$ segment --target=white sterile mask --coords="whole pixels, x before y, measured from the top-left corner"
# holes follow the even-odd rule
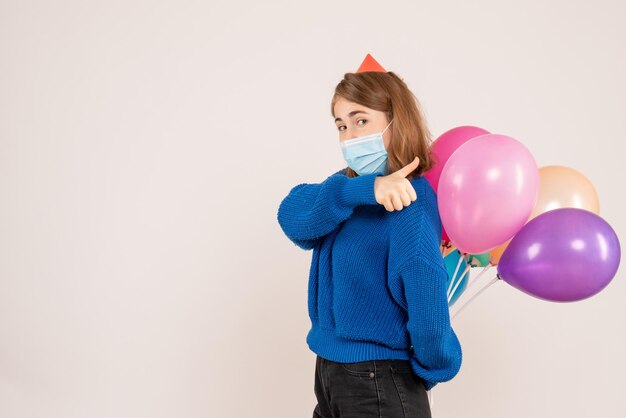
[[[339,142],[340,144],[344,158],[349,167],[353,169],[359,175],[374,173],[379,173],[386,174],[387,170],[387,153],[383,139],[383,135],[393,121],[392,119],[383,131]]]

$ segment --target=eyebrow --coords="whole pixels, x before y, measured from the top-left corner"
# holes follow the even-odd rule
[[[362,110],[357,110],[350,112],[348,115],[348,117],[352,117],[357,114],[360,113],[368,114],[368,113]],[[335,122],[343,120],[341,118],[337,117],[336,119],[335,117]]]

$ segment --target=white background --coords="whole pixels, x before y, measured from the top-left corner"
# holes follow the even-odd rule
[[[0,1],[0,417],[311,417],[315,401],[313,389],[315,356],[304,342],[309,326],[306,297],[310,253],[299,249],[284,236],[276,220],[277,206],[293,185],[320,181],[344,166],[330,112],[331,93],[345,72],[354,72],[369,51],[385,68],[401,75],[422,103],[433,138],[456,125],[474,125],[516,138],[529,147],[539,166],[558,164],[578,169],[592,181],[600,197],[601,215],[625,241],[624,161],[626,133],[626,34],[624,1],[344,1],[340,2],[248,1],[5,1]],[[623,266],[611,284],[600,294],[579,303],[555,304],[532,298],[499,281],[454,320],[465,355],[459,375],[435,388],[434,417],[622,417],[626,380],[626,285]]]

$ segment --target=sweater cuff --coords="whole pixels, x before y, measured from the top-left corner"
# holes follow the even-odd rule
[[[340,200],[342,204],[352,207],[360,205],[375,205],[379,203],[375,200],[374,185],[376,177],[384,175],[381,172],[361,175],[353,178],[348,178],[344,185],[340,194]]]

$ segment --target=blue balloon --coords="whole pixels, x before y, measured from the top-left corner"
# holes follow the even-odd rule
[[[445,264],[448,275],[447,287],[450,291],[454,291],[450,300],[449,306],[453,305],[464,291],[466,289],[470,274],[470,269],[468,269],[468,263],[459,251],[456,249],[450,252],[444,259]],[[461,263],[457,270],[460,259]],[[454,274],[456,270],[456,276]],[[457,290],[454,290],[455,286]]]

